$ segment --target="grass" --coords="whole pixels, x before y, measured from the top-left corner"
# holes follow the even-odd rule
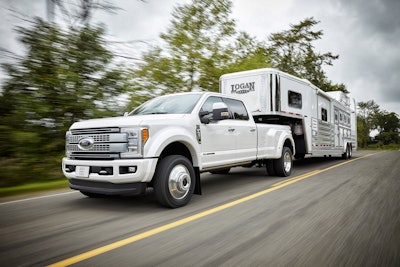
[[[58,189],[68,188],[68,182],[67,178],[62,180],[58,180],[49,182],[39,182],[26,184],[22,185],[6,187],[0,188],[0,198],[27,194],[53,190]]]
[[[383,145],[379,143],[375,143],[377,144],[369,144],[367,147],[363,148],[359,147],[358,149],[363,150],[400,150],[400,144],[395,144]]]

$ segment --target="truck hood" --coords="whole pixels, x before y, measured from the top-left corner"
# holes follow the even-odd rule
[[[71,129],[99,128],[116,127],[126,127],[141,126],[145,126],[149,124],[160,124],[158,123],[168,124],[172,120],[180,120],[189,115],[190,114],[158,114],[154,115],[129,116],[125,117],[115,117],[96,119],[82,121],[74,123],[70,128]]]

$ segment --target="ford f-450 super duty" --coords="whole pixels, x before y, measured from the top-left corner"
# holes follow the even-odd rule
[[[201,194],[200,177],[201,172],[228,173],[231,167],[242,166],[266,166],[269,175],[290,176],[295,147],[290,126],[256,123],[244,103],[236,97],[210,92],[195,92],[161,96],[148,101],[124,116],[89,120],[74,123],[66,134],[66,156],[62,162],[63,173],[69,180],[70,187],[90,197],[109,195],[128,195],[143,194],[148,187],[152,187],[159,203],[167,207],[176,208],[187,204],[194,193]]]

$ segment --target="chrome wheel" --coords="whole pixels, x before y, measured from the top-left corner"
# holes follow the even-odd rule
[[[164,206],[172,208],[177,208],[186,205],[190,200],[193,194],[196,183],[195,172],[191,161],[185,157],[180,155],[169,155],[162,159],[157,166],[153,185],[156,197],[159,203]]]
[[[284,155],[284,159],[283,157],[284,163],[284,169],[286,173],[289,173],[291,171],[292,165],[292,156],[290,152],[286,151]]]
[[[187,168],[183,165],[176,165],[171,171],[168,180],[168,185],[169,191],[172,197],[176,199],[182,199],[188,194],[191,187],[191,180],[190,173]]]
[[[273,160],[273,168],[277,175],[284,177],[289,176],[290,176],[292,168],[292,151],[287,147],[283,147],[282,154],[281,158]]]

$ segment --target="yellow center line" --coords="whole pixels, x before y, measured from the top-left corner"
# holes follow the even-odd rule
[[[86,252],[49,265],[50,267],[68,266],[107,252],[138,241],[155,235],[177,227],[199,219],[251,200],[292,184],[305,179],[316,175],[352,162],[361,159],[377,154],[378,153],[368,154],[364,156],[346,161],[321,170],[317,170],[274,184],[267,189],[219,206],[210,209],[173,222],[121,240]]]

